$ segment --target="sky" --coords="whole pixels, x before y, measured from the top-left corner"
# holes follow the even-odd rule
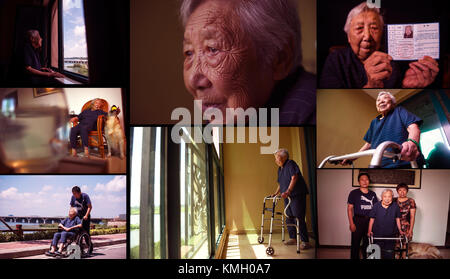
[[[0,178],[0,216],[7,216],[11,214],[17,216],[66,216],[70,207],[71,191],[72,187],[76,185],[80,187],[82,191],[89,195],[92,203],[93,208],[91,214],[92,218],[113,218],[126,213],[126,176],[98,175],[82,175],[78,176],[60,175],[51,176],[51,175],[42,176],[30,175],[2,175]]]
[[[87,50],[85,30],[84,15],[83,9],[82,0],[63,0],[63,18],[64,40],[64,57],[87,57]]]

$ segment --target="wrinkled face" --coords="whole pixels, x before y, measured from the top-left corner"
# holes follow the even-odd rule
[[[388,96],[390,95],[382,95],[378,97],[376,101],[376,106],[377,110],[380,114],[385,115],[391,110],[395,107],[394,106],[392,102],[392,99]]]
[[[388,205],[391,204],[393,196],[392,197],[392,192],[385,192],[382,196],[382,201],[384,205]]]
[[[261,65],[258,60],[255,46],[246,34],[240,29],[238,21],[231,12],[231,5],[229,0],[225,5],[223,1],[206,1],[198,7],[189,18],[185,28],[183,50],[185,59],[184,64],[184,81],[186,87],[196,100],[202,100],[202,111],[211,108],[219,108],[224,114],[226,108],[236,108],[261,107],[268,101],[270,93],[274,86],[274,82],[272,72]]]
[[[97,110],[101,109],[101,101],[100,100],[96,100],[94,103],[94,109]]]
[[[363,61],[371,55],[374,51],[379,50],[382,34],[382,29],[381,22],[379,16],[376,12],[369,11],[361,13],[353,18],[350,25],[350,29],[348,33],[348,41],[353,51],[360,60]]]
[[[399,188],[397,192],[400,198],[405,198],[407,195],[407,191],[408,193],[407,189],[402,187],[403,188]]]
[[[275,163],[280,167],[282,167],[285,161],[286,161],[286,157],[279,154],[275,154]]]
[[[77,214],[78,213],[74,210],[69,210],[69,218],[73,219]]]
[[[359,181],[360,187],[365,188],[367,188],[369,186],[370,182],[369,178],[365,175],[362,175],[359,179]]]

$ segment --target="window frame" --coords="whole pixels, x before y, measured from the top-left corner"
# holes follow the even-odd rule
[[[89,82],[89,77],[84,76],[79,74],[68,71],[64,69],[64,49],[63,14],[63,5],[62,0],[53,0],[57,1],[58,15],[58,67],[57,69],[51,65],[51,61],[49,66],[50,68],[59,72],[63,74],[69,78],[74,80],[85,84]],[[51,57],[51,45],[48,49],[49,57]],[[84,14],[84,25],[86,29],[86,19]],[[84,1],[82,1],[83,7],[84,12]],[[88,64],[89,66],[89,53],[88,55]],[[54,2],[49,6],[52,7]],[[52,34],[50,29],[49,35]],[[51,37],[49,41],[51,44]],[[51,15],[51,8],[50,13]],[[51,29],[51,23],[50,26]],[[86,40],[87,42],[87,37]]]

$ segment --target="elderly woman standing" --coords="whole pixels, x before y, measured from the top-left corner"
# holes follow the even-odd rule
[[[315,76],[306,72],[302,66],[301,33],[296,4],[291,0],[247,0],[184,0],[181,7],[181,16],[185,30],[183,43],[184,61],[184,80],[187,90],[193,95],[194,99],[202,101],[202,111],[217,109],[224,115],[227,108],[247,110],[249,108],[279,108],[279,120],[281,125],[315,124],[315,95],[316,81]]]
[[[419,145],[421,132],[419,128],[423,121],[418,117],[402,107],[396,105],[395,97],[389,92],[382,91],[378,95],[376,102],[376,108],[380,114],[372,121],[368,130],[364,138],[365,143],[359,151],[378,148],[376,147],[385,141],[393,141],[402,145],[401,156],[401,160],[396,163],[392,163],[392,159],[386,158],[382,158],[382,167],[387,168],[410,168],[410,161],[418,160],[419,166],[423,165],[423,155],[421,155]],[[341,164],[345,164],[352,160],[344,160]]]
[[[384,21],[379,9],[369,7],[366,1],[353,8],[349,13],[344,29],[347,35],[349,46],[342,49],[336,50],[329,55],[325,63],[320,80],[320,88],[423,88],[431,84],[435,79],[439,71],[438,62],[427,55],[417,61],[409,63],[409,68],[404,72],[396,62],[392,61],[392,57],[381,50],[381,43],[384,25]]]

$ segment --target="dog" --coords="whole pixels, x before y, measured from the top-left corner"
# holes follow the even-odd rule
[[[439,250],[434,246],[430,244],[426,243],[417,243],[411,242],[413,243],[409,243],[409,247],[408,252],[410,260],[411,259],[441,259],[443,258]]]
[[[113,151],[119,152],[121,160],[125,158],[124,153],[125,139],[122,127],[121,128],[120,122],[117,116],[120,112],[120,109],[114,105],[113,105],[110,110],[107,117],[105,125],[105,136],[107,143],[108,149],[108,153],[107,157],[111,157]]]

